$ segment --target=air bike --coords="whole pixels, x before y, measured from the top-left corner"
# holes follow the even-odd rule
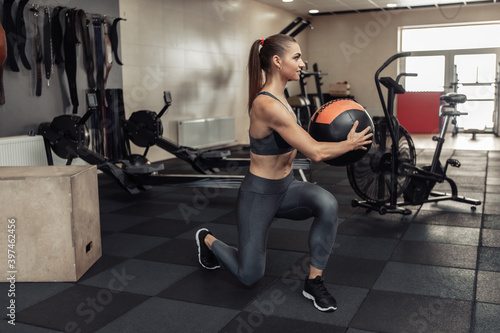
[[[126,151],[123,158],[117,159],[109,159],[89,148],[90,136],[86,123],[89,118],[100,108],[96,93],[90,93],[86,95],[88,108],[87,112],[81,117],[74,115],[63,115],[55,117],[51,123],[42,123],[39,127],[39,134],[43,136],[48,165],[53,165],[52,151],[60,158],[67,160],[69,166],[75,158],[80,158],[88,164],[96,165],[98,169],[115,180],[120,186],[131,194],[135,194],[147,190],[156,185],[200,187],[238,188],[245,176],[229,174],[219,174],[220,168],[226,168],[233,172],[239,168],[248,168],[250,162],[249,158],[233,159],[227,157],[231,154],[229,150],[219,150],[200,152],[195,149],[178,146],[162,137],[163,129],[160,118],[165,113],[172,102],[170,92],[164,92],[165,105],[159,113],[143,110],[134,112],[128,120],[123,120],[116,124],[114,130],[119,132],[122,128]],[[156,145],[191,165],[196,174],[164,174],[164,163],[150,163],[145,156],[152,145]],[[293,168],[299,171],[304,181],[306,181],[303,170],[310,169],[310,160],[295,160]],[[130,140],[136,145],[146,149],[142,155],[131,153]]]
[[[410,56],[410,52],[393,55],[376,71],[375,82],[384,113],[384,117],[375,123],[373,142],[371,149],[362,159],[355,163],[347,166],[348,179],[355,192],[362,200],[355,199],[351,202],[353,207],[362,207],[370,211],[377,211],[381,214],[392,213],[399,213],[405,215],[411,214],[411,210],[403,206],[450,200],[470,204],[473,211],[482,202],[478,200],[459,196],[456,183],[445,174],[449,166],[460,167],[460,162],[455,159],[448,159],[443,167],[440,161],[440,156],[449,122],[456,122],[456,117],[467,114],[457,110],[457,105],[464,103],[467,99],[466,95],[452,93],[440,96],[442,103],[439,109],[439,116],[443,121],[439,136],[432,139],[437,142],[431,165],[420,167],[416,167],[416,154],[414,144],[410,135],[393,114],[395,94],[405,94],[405,90],[399,81],[404,76],[416,76],[416,74],[401,73],[395,80],[389,77],[379,77],[381,72],[394,61],[400,58]],[[445,193],[433,191],[435,184],[444,182],[448,183],[451,193]],[[387,87],[387,102],[385,101],[381,86]]]

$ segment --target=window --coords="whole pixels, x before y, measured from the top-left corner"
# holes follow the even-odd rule
[[[451,26],[429,27],[403,27],[401,30],[401,49],[403,52],[412,51],[459,50],[457,49],[474,49],[483,48],[500,47],[500,39],[493,36],[500,36],[500,23],[491,23],[489,24],[459,25]]]
[[[500,54],[500,22],[483,22],[463,24],[424,26],[410,26],[400,27],[399,52],[412,52],[412,56],[406,58],[401,63],[400,71],[408,73],[417,73],[419,77],[405,77],[404,86],[407,91],[439,91],[444,93],[453,92],[465,94],[467,98],[467,102],[458,106],[460,111],[468,112],[468,115],[458,117],[455,128],[456,132],[477,130],[482,132],[499,134],[499,86],[500,74],[498,74]]]
[[[406,58],[405,73],[416,73],[418,77],[406,77],[405,82],[405,87],[406,91],[437,91],[439,92],[444,91],[444,80],[445,60],[445,56],[421,56],[417,57],[410,57]]]

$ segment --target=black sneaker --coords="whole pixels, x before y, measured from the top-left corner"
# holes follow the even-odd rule
[[[208,247],[205,243],[204,240],[207,235],[212,233],[208,229],[204,228],[198,230],[195,237],[198,248],[198,256],[201,266],[207,269],[216,269],[220,267],[220,263],[212,251]]]
[[[329,293],[324,284],[322,276],[318,276],[314,279],[310,279],[306,278],[303,292],[303,296],[313,301],[315,307],[319,310],[325,312],[334,312],[337,308],[337,303],[334,297]]]

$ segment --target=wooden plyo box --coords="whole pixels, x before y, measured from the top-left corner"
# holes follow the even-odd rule
[[[97,178],[97,170],[95,166],[39,166],[35,167],[0,167],[0,276],[3,281],[12,276],[19,282],[65,282],[76,281],[102,256]]]

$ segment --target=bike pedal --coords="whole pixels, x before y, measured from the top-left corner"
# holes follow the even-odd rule
[[[448,159],[447,161],[447,165],[448,164],[454,167],[460,167],[461,165],[461,164],[458,160],[454,159]]]

